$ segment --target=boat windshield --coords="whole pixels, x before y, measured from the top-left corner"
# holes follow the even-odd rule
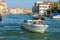
[[[32,23],[32,21],[28,21],[28,23]]]
[[[27,20],[24,20],[24,23],[27,23]]]
[[[30,24],[36,24],[41,25],[45,25],[45,22],[36,20],[32,21],[33,20],[27,20],[29,21],[26,23]]]
[[[40,21],[33,21],[33,24],[36,24],[45,25],[45,23]]]
[[[27,24],[28,22],[28,24],[32,24],[32,20],[28,20]]]
[[[38,24],[43,25],[45,25],[45,23],[40,21],[38,21]]]

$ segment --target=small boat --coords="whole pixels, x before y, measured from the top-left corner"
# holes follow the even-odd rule
[[[53,18],[54,19],[60,19],[60,13],[54,13]]]
[[[24,20],[24,22],[23,22],[21,27],[24,29],[25,29],[32,32],[44,33],[48,27],[48,25],[46,25],[44,19],[42,17],[41,19],[37,18],[33,18],[32,20]]]
[[[56,15],[58,16],[53,16],[54,19],[60,19],[60,15]]]

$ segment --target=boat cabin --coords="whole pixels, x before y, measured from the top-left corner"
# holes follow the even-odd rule
[[[44,24],[44,22],[39,20],[28,20],[28,24]]]
[[[36,20],[28,20],[23,23],[26,23],[30,25],[34,24],[39,25],[45,25],[45,22],[44,21]]]
[[[39,17],[36,17],[31,20],[25,20],[24,23],[31,24],[44,24],[44,18],[43,17],[37,18]]]

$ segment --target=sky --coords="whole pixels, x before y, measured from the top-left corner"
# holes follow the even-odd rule
[[[28,8],[32,9],[32,7],[36,1],[48,1],[46,0],[5,0],[6,3],[8,8],[17,8],[15,7],[24,8]],[[48,0],[51,1],[59,1],[57,0]]]

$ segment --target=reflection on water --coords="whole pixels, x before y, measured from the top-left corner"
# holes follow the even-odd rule
[[[35,33],[29,32],[25,30],[21,29],[21,22],[24,20],[31,19],[33,17],[30,15],[8,15],[4,17],[3,18],[2,22],[0,22],[0,40],[60,40],[59,36],[60,38],[60,20],[53,20],[49,18],[45,17],[46,19],[45,18],[46,24],[50,25],[49,26],[45,33],[43,34]]]

